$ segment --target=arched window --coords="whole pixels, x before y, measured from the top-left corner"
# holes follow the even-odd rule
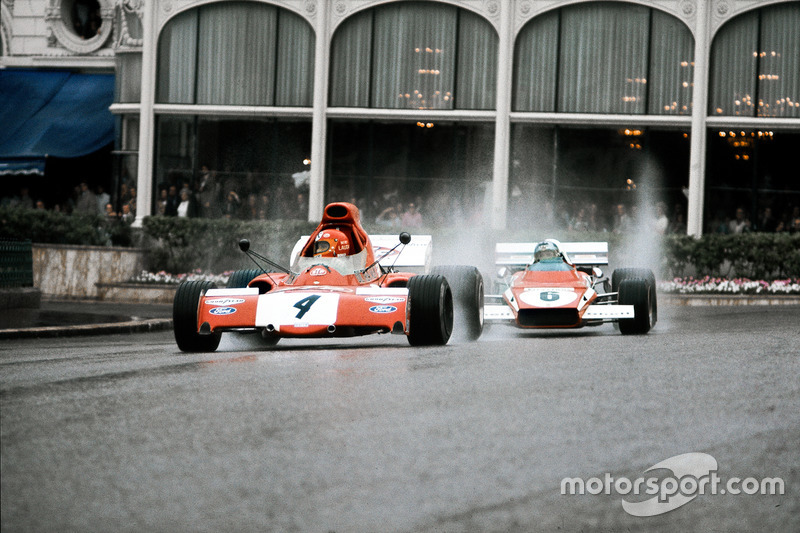
[[[688,28],[677,19],[658,10],[632,4],[599,2],[566,7],[535,18],[522,29],[515,43],[513,106],[514,111],[639,114],[690,114],[694,43]]]
[[[800,117],[800,36],[800,3],[794,2],[760,9],[737,17],[725,25],[714,39],[711,58],[711,89],[709,99],[709,114],[714,116],[777,117]]]
[[[300,17],[286,10],[254,2],[226,2],[206,5],[182,13],[169,21],[159,37],[158,62],[157,103],[272,106],[311,106],[313,97],[313,62],[315,37],[310,26]]]
[[[445,4],[414,2],[403,2],[378,7],[361,12],[344,22],[334,36],[332,48],[330,93],[330,106],[402,109],[493,109],[495,105],[498,35],[487,21],[470,11]]]

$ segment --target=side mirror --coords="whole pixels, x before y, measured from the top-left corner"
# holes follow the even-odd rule
[[[399,236],[399,239],[402,244],[405,245],[409,244],[411,240],[411,235],[407,232],[401,232]]]
[[[246,253],[249,250],[250,246],[250,241],[247,239],[241,239],[238,244],[241,251]]]
[[[603,270],[598,267],[593,267],[592,272],[593,276],[596,278],[602,278],[603,274]]]
[[[509,275],[509,269],[506,267],[501,267],[497,272],[497,276],[500,278],[504,278]]]

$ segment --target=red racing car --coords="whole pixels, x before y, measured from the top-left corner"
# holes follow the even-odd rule
[[[326,206],[322,221],[311,235],[297,246],[291,269],[286,269],[249,250],[249,241],[240,240],[240,248],[254,259],[259,259],[280,272],[271,272],[264,268],[235,271],[225,288],[216,288],[212,282],[194,281],[181,283],[176,293],[173,306],[174,333],[178,348],[188,352],[214,351],[218,346],[223,332],[257,332],[269,346],[284,337],[314,338],[347,337],[379,333],[405,334],[412,345],[442,345],[447,343],[453,331],[454,317],[461,318],[460,325],[466,338],[476,340],[483,329],[483,280],[478,270],[468,266],[441,267],[428,273],[402,272],[394,270],[397,263],[425,267],[430,257],[430,237],[421,239],[424,248],[416,251],[418,259],[414,260],[413,246],[407,247],[411,239],[409,233],[401,233],[399,242],[377,257],[370,238],[360,224],[358,207],[348,203],[333,203]]]
[[[649,269],[623,268],[614,270],[611,280],[604,278],[599,266],[608,264],[608,246],[606,242],[588,243],[560,243],[552,238],[539,243],[501,243],[496,246],[497,264],[501,271],[500,295],[486,296],[492,302],[486,305],[486,321],[509,322],[521,328],[576,328],[599,325],[610,322],[617,323],[622,334],[645,334],[655,325],[657,318],[657,303],[654,274]]]

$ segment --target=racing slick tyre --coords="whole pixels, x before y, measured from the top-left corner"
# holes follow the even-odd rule
[[[221,340],[221,332],[204,335],[198,334],[198,308],[201,297],[210,289],[216,288],[215,283],[208,281],[188,281],[182,283],[177,290],[173,302],[173,326],[176,343],[181,350],[187,352],[210,352],[216,350]]]
[[[447,343],[452,333],[454,315],[453,314],[453,296],[447,280],[441,275],[432,274],[414,276],[410,278],[408,283],[409,319],[409,328],[408,339],[410,344],[415,346],[434,345],[443,345]]]
[[[248,269],[244,270],[238,270],[233,272],[229,278],[226,287],[229,288],[244,288],[248,287],[249,282],[262,273],[262,271],[258,269]]]
[[[453,294],[454,306],[454,329],[453,336],[471,341],[477,340],[483,332],[484,322],[484,283],[480,271],[475,267],[463,265],[446,265],[432,268],[432,273],[439,274],[446,278]]]
[[[637,279],[635,278],[645,279],[653,288],[654,294],[656,285],[655,276],[651,270],[643,268],[618,268],[613,271],[611,281],[611,292],[618,292],[620,284],[624,279]],[[654,296],[653,301],[653,318],[652,325],[656,325],[658,314],[657,303]]]
[[[651,329],[655,322],[654,312],[656,299],[655,286],[648,279],[638,278],[621,280],[619,287],[619,304],[624,305],[634,305],[634,319],[619,319],[619,328],[621,333],[625,335],[632,334],[645,334]]]

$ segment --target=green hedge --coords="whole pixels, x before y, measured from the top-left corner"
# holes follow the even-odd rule
[[[759,280],[770,280],[800,277],[800,234],[778,233],[748,233],[736,235],[708,234],[699,239],[687,236],[670,236],[665,239],[663,247],[664,264],[663,277],[706,276],[728,278],[737,277]]]
[[[131,246],[133,233],[130,225],[117,220],[111,220],[99,215],[70,215],[53,211],[11,208],[0,208],[0,237],[22,239],[28,239],[35,243],[84,245],[107,246]]]
[[[164,271],[175,274],[190,272],[197,269],[216,273],[255,266],[238,248],[239,239],[246,238],[251,241],[252,249],[276,262],[287,266],[292,248],[300,235],[308,235],[317,225],[312,223],[292,220],[262,221],[240,221],[224,219],[199,219],[156,216],[145,218],[143,224],[144,239],[143,244],[149,251],[150,271]]]
[[[605,233],[556,232],[545,235],[528,228],[511,228],[507,230],[494,230],[483,227],[453,227],[440,229],[418,228],[411,233],[433,235],[434,264],[473,264],[488,274],[493,272],[494,246],[495,242],[533,242],[550,236],[565,241],[609,241],[611,268],[626,266],[646,266],[653,269],[661,279],[690,276],[738,277],[767,280],[800,277],[800,234],[751,233],[739,235],[706,235],[701,238],[673,235],[660,240],[652,235],[623,236]],[[216,273],[248,267],[253,264],[238,249],[239,238],[250,238],[254,250],[281,264],[287,264],[291,250],[298,238],[313,231],[317,224],[295,220],[255,221],[238,221],[222,219],[192,219],[172,217],[147,217],[141,230],[133,230],[126,224],[109,222],[100,216],[79,216],[43,211],[1,208],[0,213],[0,237],[29,239],[33,242],[87,245],[136,245],[149,249],[149,270],[178,274],[200,269]],[[396,234],[403,228],[386,228],[367,223],[364,228],[371,234]]]

